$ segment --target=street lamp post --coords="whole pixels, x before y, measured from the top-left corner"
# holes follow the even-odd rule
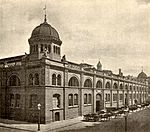
[[[41,105],[39,102],[38,106],[37,104],[39,113],[38,120],[38,131],[40,131],[40,117],[41,119],[40,115]]]
[[[124,111],[125,115],[124,114],[125,120],[125,132],[127,132],[127,119],[129,110],[128,106]]]

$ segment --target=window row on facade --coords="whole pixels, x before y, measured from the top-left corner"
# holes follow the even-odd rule
[[[147,91],[146,87],[140,86],[135,86],[129,85],[129,86],[126,84],[123,86],[122,82],[118,87],[118,84],[115,82],[111,88],[111,83],[108,81],[107,81],[104,87],[107,89],[116,89],[114,90],[118,89],[122,90],[125,89],[123,90],[138,91]],[[28,81],[29,85],[38,85],[40,84],[39,75],[40,74],[36,73],[34,74],[29,74],[29,76]],[[57,76],[54,72],[54,74],[52,74],[52,85],[56,85],[61,86],[62,84],[62,77],[59,73]],[[20,80],[18,76],[14,75],[12,75],[9,79],[9,86],[20,86]],[[68,86],[73,87],[71,86],[75,87],[79,87],[80,86],[79,84],[79,80],[74,76],[70,78],[68,82]],[[90,79],[86,79],[84,82],[84,87],[91,88],[93,87],[92,81]],[[96,83],[96,88],[102,89],[103,87],[102,81],[100,80],[99,79]]]
[[[10,94],[10,98],[9,96],[10,100],[10,107],[13,108],[17,108],[21,107],[21,95],[19,94]],[[36,94],[32,94],[31,96],[30,94],[29,101],[29,108],[33,108],[37,107],[37,103],[38,103],[37,99],[37,95]]]
[[[112,101],[117,102],[117,100],[122,101],[123,101],[124,96],[126,99],[127,97],[127,92],[123,97],[123,94],[122,93],[118,95],[117,93],[113,93],[112,97],[113,95]],[[146,94],[144,95],[145,94],[140,94],[132,93],[134,94],[130,93],[128,99],[130,100],[134,99],[135,100],[139,98],[140,96],[140,99],[142,95],[144,97],[145,96],[146,98]],[[111,100],[111,98],[110,93],[106,93],[105,96],[105,102],[110,102]]]
[[[51,50],[51,45],[43,44],[40,45],[40,52],[46,52],[47,51],[47,53],[51,53],[52,50]],[[60,55],[60,47],[53,45],[53,51],[55,54],[59,54]],[[35,48],[34,48],[34,45],[33,46],[31,45],[31,50],[32,52],[38,52],[38,45],[35,45]],[[34,50],[35,49],[35,50]]]

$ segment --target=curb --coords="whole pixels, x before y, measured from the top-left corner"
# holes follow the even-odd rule
[[[77,121],[73,123],[67,124],[69,125],[66,124],[59,127],[50,128],[46,127],[48,128],[44,130],[45,129],[42,130],[41,128],[41,131],[38,132],[42,132],[45,132],[58,130],[63,128],[77,124],[81,123],[83,121],[80,120],[78,121]],[[20,128],[13,126],[8,126],[4,124],[0,123],[0,127],[2,127],[12,129],[20,130],[30,132],[37,132],[39,131],[35,130],[29,130],[25,128]]]
[[[0,127],[8,128],[20,130],[31,132],[36,132],[36,131],[25,129],[23,129],[15,127],[8,126],[2,125],[0,123]]]
[[[61,127],[55,128],[44,130],[41,132],[45,132],[58,130],[62,128],[63,128],[77,124],[81,123],[83,121],[81,121],[67,125]]]

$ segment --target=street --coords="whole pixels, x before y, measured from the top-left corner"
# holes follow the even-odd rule
[[[60,130],[58,131],[65,132],[101,132],[125,132],[125,126],[124,121],[125,123],[125,119],[123,116],[122,118],[112,119],[110,121],[104,122],[81,122],[83,123],[73,125],[65,128],[63,128]],[[146,109],[139,111],[136,112],[128,115],[127,124],[127,132],[150,132],[150,108],[146,108]]]
[[[45,132],[125,132],[125,117],[121,116],[120,116],[115,119],[116,118],[112,118],[110,121],[96,122],[86,122],[84,121],[76,122],[67,126],[63,126],[60,128],[55,127],[55,129],[51,129],[50,131],[50,127],[46,126],[42,127],[46,129],[41,129]],[[147,108],[136,112],[134,112],[130,113],[127,118],[127,132],[150,132],[150,107]],[[33,131],[36,131],[37,129],[37,124],[33,125],[24,124],[20,124],[20,127],[17,129],[13,127],[11,129],[11,121],[9,120],[3,120],[3,122],[6,122],[10,124],[10,128],[6,126],[0,126],[0,132],[25,132],[29,131],[29,126],[30,127],[34,128],[33,129]],[[19,125],[17,121],[16,123],[18,124],[17,126]],[[31,132],[32,130],[32,129],[30,129]]]

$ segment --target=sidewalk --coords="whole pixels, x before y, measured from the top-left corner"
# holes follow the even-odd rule
[[[41,124],[40,126],[41,132],[53,131],[54,132],[62,128],[76,124],[81,123],[83,118],[81,117],[77,117],[77,118],[65,120],[54,122],[46,124]],[[0,119],[0,127],[3,127],[15,129],[26,131],[33,132],[37,132],[37,124],[29,124],[31,123],[17,121],[5,119]]]

